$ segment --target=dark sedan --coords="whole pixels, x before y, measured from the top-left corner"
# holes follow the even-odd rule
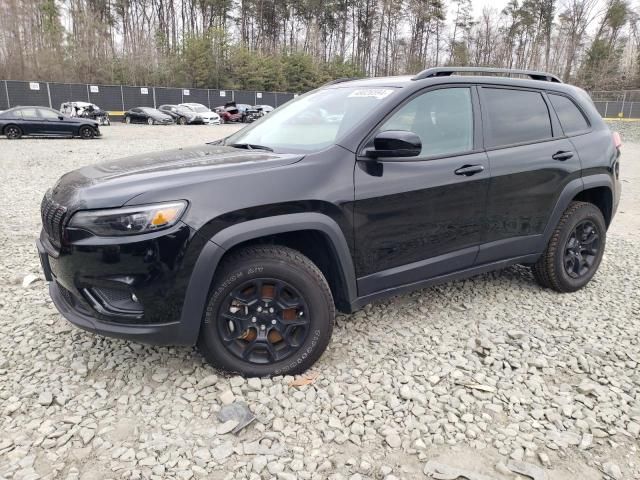
[[[162,112],[172,117],[176,123],[180,125],[191,124],[203,124],[204,122],[203,118],[195,112],[185,107],[182,107],[178,105],[162,105],[157,109]]]
[[[15,107],[0,113],[0,133],[10,139],[18,139],[24,136],[32,135],[43,136],[63,136],[80,137],[86,139],[90,139],[101,135],[97,121],[84,118],[75,118],[64,116],[60,112],[50,108],[34,106],[25,106],[23,107]]]
[[[128,124],[133,123],[146,123],[150,125],[158,124],[165,125],[174,123],[173,118],[157,109],[148,107],[135,107],[124,113],[124,122]]]

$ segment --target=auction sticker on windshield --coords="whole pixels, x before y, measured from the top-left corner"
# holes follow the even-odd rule
[[[371,97],[375,98],[380,99],[384,98],[393,93],[394,89],[386,89],[371,88],[367,89],[359,89],[354,91],[347,96],[350,97]]]

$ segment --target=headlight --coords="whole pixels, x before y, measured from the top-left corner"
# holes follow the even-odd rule
[[[187,201],[177,201],[173,202],[112,209],[85,211],[80,211],[73,215],[68,227],[83,229],[99,236],[116,236],[140,234],[160,230],[175,225],[185,211],[187,205]]]

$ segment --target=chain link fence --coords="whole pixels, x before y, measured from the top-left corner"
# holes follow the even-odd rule
[[[0,111],[17,106],[43,106],[60,109],[62,103],[72,101],[82,101],[92,103],[109,112],[111,116],[118,117],[131,108],[138,107],[157,107],[164,104],[199,103],[213,109],[228,102],[234,101],[239,104],[280,106],[295,97],[293,93],[189,88],[189,89],[164,87],[75,84],[48,82],[36,82],[0,80]]]
[[[595,91],[589,92],[599,113],[605,118],[640,119],[640,90],[619,90],[617,91]]]

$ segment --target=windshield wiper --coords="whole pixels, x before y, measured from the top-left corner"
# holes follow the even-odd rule
[[[243,148],[249,150],[263,150],[273,152],[273,149],[267,146],[257,145],[258,144],[240,143],[236,143],[228,145],[234,148]]]

